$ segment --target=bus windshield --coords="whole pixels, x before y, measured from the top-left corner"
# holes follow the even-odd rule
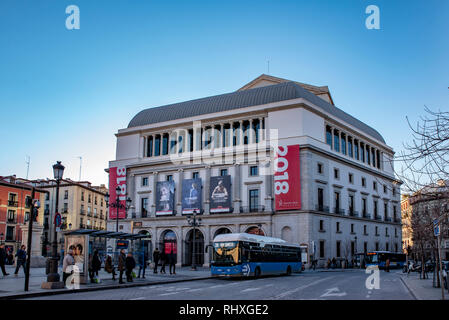
[[[214,248],[213,255],[214,265],[226,265],[237,264],[239,259],[239,247],[237,241],[231,241],[227,242],[215,242],[213,246]]]

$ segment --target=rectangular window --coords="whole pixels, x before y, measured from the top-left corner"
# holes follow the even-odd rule
[[[375,229],[375,235],[378,236],[379,236],[378,231],[378,226],[376,226]]]
[[[371,154],[372,164],[375,168],[376,167],[375,156],[375,149],[371,148]]]
[[[364,143],[361,142],[360,145],[360,160],[363,162],[365,162],[365,154]]]
[[[332,130],[330,126],[326,126],[326,142],[332,149]]]
[[[81,200],[84,201],[84,192],[81,192]]]
[[[318,211],[323,211],[324,205],[324,199],[323,194],[324,190],[322,188],[318,188]]]
[[[10,226],[7,226],[6,237],[6,241],[11,241],[15,240],[14,237],[14,227]]]
[[[171,175],[167,175],[166,177],[166,181],[172,181],[173,180],[173,176]]]
[[[351,233],[354,233],[354,224],[351,224]]]
[[[338,259],[341,255],[341,243],[342,242],[338,241],[336,243],[336,255]]]
[[[340,147],[339,140],[340,142],[339,136],[339,132],[336,130],[334,130],[334,150],[338,152],[340,151]]]
[[[338,192],[334,192],[335,207],[335,211],[334,212],[338,214],[340,213],[340,193]]]
[[[160,156],[161,137],[159,136],[161,135],[156,135],[155,140],[155,147],[154,156]]]
[[[183,153],[184,151],[184,136],[180,134],[178,136],[178,153]]]
[[[377,241],[375,244],[375,251],[379,251],[379,244]]]
[[[388,231],[388,227],[386,227],[385,232],[385,236],[389,236]]]
[[[388,186],[384,185],[383,186],[384,193],[387,193],[387,187]]]
[[[142,218],[143,218],[147,217],[148,211],[147,212],[148,208],[148,198],[142,198],[141,201],[141,214]]]
[[[334,177],[335,179],[339,179],[339,169],[334,168]]]
[[[162,143],[162,153],[163,155],[167,155],[168,153],[169,138],[168,134],[163,134]]]
[[[68,199],[68,190],[65,190],[64,193],[64,199]]]
[[[192,177],[194,179],[198,179],[199,177],[199,172],[193,172]]]
[[[352,138],[350,137],[348,137],[348,153],[349,157],[351,157],[352,159],[353,155],[353,147]]]
[[[367,231],[367,227],[365,224],[363,230],[364,228],[364,235],[368,235]]]
[[[318,230],[323,231],[324,231],[324,220],[319,220],[319,227],[320,229]]]
[[[356,160],[359,160],[359,151],[358,140],[354,140],[354,156]]]
[[[373,185],[373,190],[377,190],[377,184],[374,180]]]
[[[152,157],[153,155],[153,138],[151,135],[149,138],[148,136],[147,143],[147,157]]]
[[[363,178],[362,176],[361,180],[363,188],[364,187],[366,187],[366,178]]]
[[[368,215],[367,214],[367,200],[368,199],[364,198],[362,200],[362,211],[364,216]]]
[[[320,240],[320,258],[324,258],[325,256],[325,248],[324,244],[325,244],[324,240]]]
[[[349,173],[348,176],[349,183],[353,184],[353,174]]]
[[[324,173],[323,172],[323,165],[320,163],[318,163],[317,166],[317,172],[320,174]]]
[[[387,252],[388,250],[389,252],[389,244],[387,241],[385,247]]]
[[[339,233],[340,231],[340,222],[336,222],[336,232]]]
[[[380,169],[380,154],[379,150],[376,151],[377,159],[377,168]]]
[[[229,175],[228,174],[228,170],[226,169],[221,169],[220,171],[220,175],[223,176]]]
[[[374,216],[376,220],[378,217],[378,203],[375,199],[373,202],[374,208]]]
[[[142,186],[148,186],[148,177],[142,177]]]
[[[367,242],[364,242],[364,252],[366,253],[368,251],[368,247]]]
[[[255,190],[249,190],[250,213],[251,212],[256,212],[258,211],[259,199],[259,190],[257,189],[253,189]]]
[[[367,144],[366,147],[366,157],[367,161],[366,161],[369,166],[371,164],[370,157],[370,152],[369,150],[370,148]]]
[[[344,133],[342,133],[341,136],[341,151],[345,156],[346,154],[346,137]]]
[[[355,242],[353,241],[351,241],[351,256],[354,256],[355,254]]]
[[[250,169],[250,176],[258,176],[258,166],[251,166]]]
[[[354,195],[349,195],[349,212],[352,216],[354,213]]]

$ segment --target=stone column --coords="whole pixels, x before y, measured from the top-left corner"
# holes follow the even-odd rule
[[[158,172],[153,172],[153,184],[152,193],[153,191],[152,199],[151,210],[150,215],[154,217],[155,215],[156,217],[155,211],[156,213],[156,202],[157,192],[157,188]]]
[[[237,144],[242,145],[244,144],[243,135],[243,120],[240,120],[239,123],[240,124],[239,129],[240,130],[239,133],[239,143]]]
[[[32,239],[30,265],[30,267],[46,267],[46,259],[42,255],[41,241],[41,237],[43,233],[43,226],[39,225],[37,222],[33,222]],[[21,227],[22,235],[22,245],[28,246],[28,232],[29,228],[28,223]]]
[[[152,157],[156,156],[155,155],[155,136],[157,136],[153,134],[152,137]]]
[[[233,199],[234,206],[233,204],[234,209],[233,213],[240,213],[241,198],[240,195],[240,164],[234,164],[234,175],[232,183],[234,184],[232,186],[233,192],[232,196],[234,200]]]
[[[250,119],[249,121],[249,125],[248,140],[248,144],[250,144],[254,143],[254,137],[255,139],[253,132],[254,134],[253,129],[253,119]]]

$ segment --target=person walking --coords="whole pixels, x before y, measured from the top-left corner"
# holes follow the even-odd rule
[[[10,274],[6,272],[5,268],[5,264],[7,256],[7,254],[5,250],[4,245],[2,242],[0,245],[0,267],[2,271],[4,277],[5,276],[9,275]]]
[[[173,251],[173,248],[170,253],[168,258],[169,260],[169,268],[170,274],[176,274],[175,270],[176,266],[176,256]],[[173,273],[172,270],[172,266],[173,268]]]
[[[24,273],[26,274],[26,259],[27,255],[26,250],[25,252],[26,246],[24,245],[22,245],[15,255],[17,258],[17,262],[15,271],[14,275],[17,276],[18,274],[19,269],[22,265]]]
[[[156,247],[153,253],[154,271],[153,269],[154,273],[157,273],[158,264],[160,257],[160,252],[158,248]]]
[[[98,250],[95,250],[90,262],[89,274],[90,280],[91,283],[95,283],[94,278],[98,273],[98,272],[101,268],[101,262],[98,254]]]
[[[163,250],[160,255],[161,267],[160,271],[161,275],[162,273],[164,274],[166,273],[165,269],[167,258],[167,256]]]
[[[133,280],[132,274],[134,267],[135,269],[136,263],[134,257],[133,258],[132,253],[128,253],[128,254],[125,261],[126,270],[127,282],[132,282]]]
[[[143,270],[142,274],[142,278],[145,279],[146,266],[148,258],[146,251],[139,253],[139,270],[137,278],[140,278],[141,271]]]
[[[64,257],[63,262],[63,266],[62,270],[63,274],[63,281],[65,286],[65,284],[67,279],[73,272],[73,267],[69,268],[69,270],[66,269],[70,266],[71,266],[75,265],[75,261],[73,255],[75,254],[72,248],[73,247],[69,248],[67,255]]]
[[[123,249],[121,249],[119,254],[118,269],[120,273],[119,276],[119,284],[123,284],[123,273],[125,270],[125,259],[126,261],[125,250]]]
[[[112,263],[112,259],[110,255],[108,255],[106,259],[104,268],[106,272],[111,273],[113,278],[111,279],[114,281],[116,280],[115,275],[116,277],[115,268]]]
[[[385,271],[388,272],[389,272],[390,263],[390,259],[387,258],[385,265]]]

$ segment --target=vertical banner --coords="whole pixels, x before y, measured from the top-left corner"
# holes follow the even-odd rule
[[[174,193],[175,185],[174,181],[164,181],[162,182],[157,182],[156,187],[156,215],[172,215],[174,210]]]
[[[200,214],[202,207],[202,179],[184,179],[182,187],[182,214],[191,214],[195,211]]]
[[[231,212],[231,178],[229,174],[225,176],[218,176],[210,178],[210,212],[212,213]]]
[[[290,146],[278,146],[274,161],[274,181],[275,203],[275,210],[296,210],[301,209],[300,162],[299,145],[292,145]]]
[[[126,208],[125,210],[126,202],[126,167],[110,167],[109,170],[109,192],[110,196],[109,201],[110,204],[114,203],[115,205],[117,196],[116,189],[118,185],[121,189],[119,194],[119,198],[120,204],[122,204],[124,208],[118,209],[119,216],[117,217],[120,219],[126,219]],[[117,215],[117,208],[113,207],[109,207],[109,219],[116,219]]]

